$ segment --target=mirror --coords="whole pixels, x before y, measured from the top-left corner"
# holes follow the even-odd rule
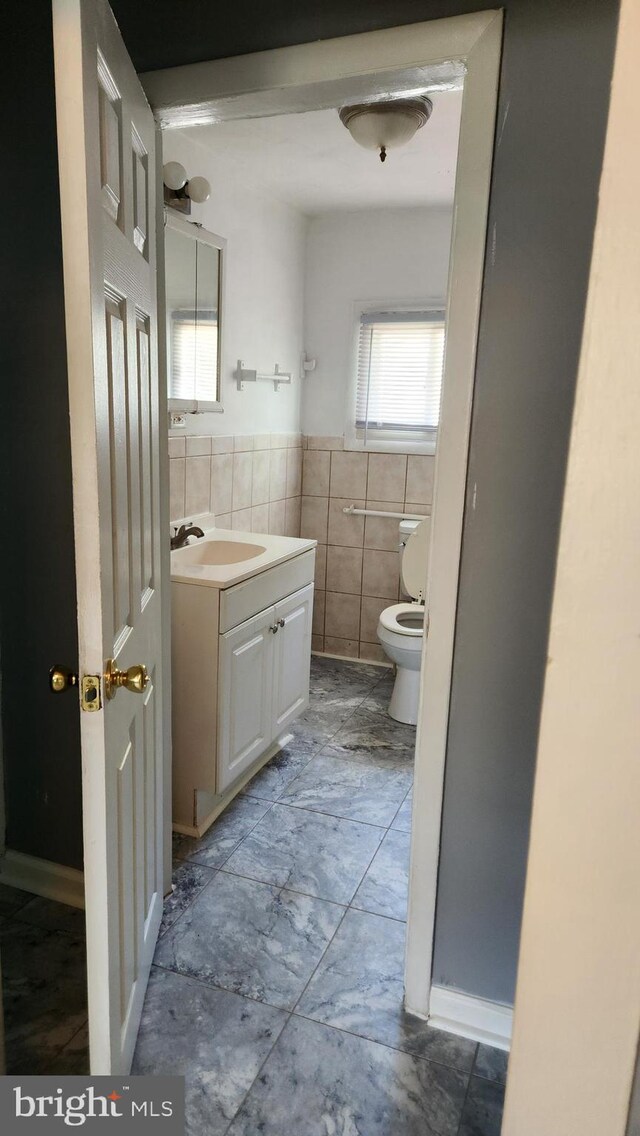
[[[165,234],[165,284],[166,288],[168,395],[170,409],[195,412],[222,410],[220,392],[222,277],[224,240],[195,224],[173,215],[167,209]]]

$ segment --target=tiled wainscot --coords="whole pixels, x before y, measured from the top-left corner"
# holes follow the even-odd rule
[[[202,514],[215,513],[217,527],[260,533],[298,537],[300,532],[302,462],[301,435],[297,433],[284,434],[205,436],[169,436],[170,478],[170,514],[172,520],[191,519]]]
[[[431,507],[435,458],[427,455],[372,453],[345,450],[342,438],[308,436],[303,454],[302,503],[300,536],[317,539],[313,650],[319,652],[382,662],[385,658],[376,636],[379,614],[386,607],[402,598],[399,578],[398,519],[346,515],[342,510],[349,505],[384,511],[428,515]]]

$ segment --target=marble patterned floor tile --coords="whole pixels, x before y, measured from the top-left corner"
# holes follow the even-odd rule
[[[399,921],[349,909],[312,979],[295,1008],[295,1013],[403,1051],[469,1072],[472,1066],[476,1049],[475,1043],[435,1029],[422,1020],[405,1012],[403,1007],[404,977],[405,925]]]
[[[384,714],[389,717],[388,710],[395,682],[395,673],[380,680],[367,696],[364,701],[363,707]]]
[[[500,1136],[504,1103],[505,1087],[497,1082],[478,1077],[472,1075],[470,1082],[459,1131],[459,1136]]]
[[[320,696],[315,696],[308,710],[292,724],[291,729],[295,737],[313,747],[331,740],[338,731],[354,714],[362,704],[362,696],[326,694]]]
[[[291,742],[282,748],[252,779],[243,790],[243,794],[270,801],[276,801],[295,777],[299,775],[315,754],[318,746],[299,738],[293,738]]]
[[[392,830],[398,830],[409,833],[411,832],[412,824],[413,790],[411,790],[403,802],[391,826]]]
[[[18,889],[4,883],[0,883],[0,915],[9,918],[17,911],[33,898],[31,893]]]
[[[407,920],[410,848],[410,834],[401,831],[389,830],[385,836],[352,901],[352,907],[399,920]]]
[[[84,938],[86,929],[84,910],[41,897],[33,897],[28,903],[17,912],[16,917],[19,921],[51,930],[64,931]]]
[[[292,1008],[309,979],[344,914],[344,908],[325,901],[267,885],[220,871],[158,943],[155,962],[160,966],[281,1008]]]
[[[152,968],[132,1069],[135,1075],[184,1075],[186,1092],[186,1129],[188,1136],[223,1136],[287,1021],[286,1012],[225,991],[207,987],[184,976]]]
[[[363,698],[379,683],[384,672],[378,667],[368,664],[312,656],[310,675],[310,691],[312,697],[332,692],[345,693],[349,688],[353,693],[361,692]]]
[[[354,713],[340,728],[325,747],[323,752],[332,756],[360,762],[367,765],[401,765],[414,767],[416,728],[395,721],[387,715],[375,710],[360,707]]]
[[[198,894],[215,875],[216,870],[191,861],[178,861],[172,873],[172,892],[164,899],[163,914],[159,934],[161,938],[190,905]]]
[[[0,930],[0,952],[2,963],[7,1069],[8,1074],[37,1074],[55,1072],[55,1056],[70,1042],[87,1019],[86,964],[85,938],[16,921],[4,923]]]
[[[237,848],[226,863],[224,870],[342,904],[348,904],[352,899],[384,836],[384,829],[361,823],[275,803],[272,808]]]
[[[219,867],[223,865],[238,844],[251,830],[271,807],[269,803],[251,797],[238,795],[228,806],[202,838],[184,836],[174,852],[177,857],[199,863],[209,867]]]
[[[411,768],[367,766],[361,762],[346,761],[323,753],[313,759],[298,778],[289,785],[281,798],[281,802],[328,814],[384,827],[390,826],[398,808],[411,785],[413,773]]]
[[[505,1084],[507,1075],[509,1052],[481,1043],[478,1047],[473,1073],[477,1076]]]
[[[357,1136],[456,1136],[467,1079],[458,1072],[294,1016],[286,1026],[229,1130],[230,1136]]]

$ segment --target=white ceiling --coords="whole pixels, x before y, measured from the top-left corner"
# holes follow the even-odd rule
[[[389,152],[385,164],[381,163],[376,153],[362,148],[355,143],[339,119],[337,110],[321,110],[283,116],[233,121],[189,129],[188,135],[211,151],[213,158],[231,162],[245,176],[248,189],[253,186],[295,206],[307,214],[384,207],[444,206],[453,202],[455,173],[462,90],[433,92],[433,112],[429,121],[406,146]]]

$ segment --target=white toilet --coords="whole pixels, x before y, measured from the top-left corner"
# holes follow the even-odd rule
[[[425,600],[430,534],[430,517],[422,521],[401,521],[400,526],[400,574],[404,592],[412,598],[412,602],[395,604],[382,611],[377,630],[378,638],[386,654],[396,665],[397,669],[394,687],[388,710],[390,716],[398,721],[413,725],[417,724],[422,646],[424,634]]]

